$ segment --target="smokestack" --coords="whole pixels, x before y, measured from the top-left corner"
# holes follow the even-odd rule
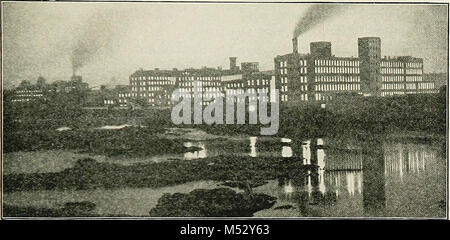
[[[230,63],[230,70],[234,71],[235,69],[236,71],[236,63],[237,57],[229,57]]]
[[[299,38],[295,37],[292,39],[293,47],[293,53],[298,53],[298,39]]]

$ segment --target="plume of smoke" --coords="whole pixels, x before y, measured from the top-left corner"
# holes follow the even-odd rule
[[[114,34],[112,23],[113,21],[111,13],[98,13],[88,20],[87,24],[78,37],[75,41],[74,46],[72,50],[71,60],[73,71],[74,73],[80,68],[90,62],[92,58],[109,46]]]
[[[295,28],[293,35],[294,38],[297,37],[313,28],[313,27],[329,18],[341,13],[345,9],[345,5],[327,4],[318,4],[312,6],[308,8],[305,14],[298,22]]]

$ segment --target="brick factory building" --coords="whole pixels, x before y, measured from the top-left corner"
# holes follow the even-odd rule
[[[280,98],[282,102],[325,102],[333,99],[343,93],[355,94],[367,96],[387,96],[409,94],[437,93],[438,89],[433,81],[425,81],[423,77],[423,59],[408,56],[396,57],[381,57],[381,39],[377,37],[358,38],[358,57],[337,57],[331,54],[331,42],[310,42],[310,54],[299,54],[297,38],[293,38],[293,53],[275,57],[274,61],[275,67],[275,87],[280,90]]]
[[[270,93],[270,89],[273,89],[275,85],[273,84],[275,83],[272,71],[268,71],[260,72],[259,70],[253,71],[242,71],[242,74],[232,79],[224,79],[224,83],[225,89],[228,93],[236,94],[239,89],[246,91],[249,89],[256,91],[255,93],[265,93],[268,97]],[[266,101],[270,100],[267,97],[265,100]],[[256,99],[251,99],[254,100]]]
[[[194,83],[197,82],[201,84],[203,104],[207,105],[210,99],[214,99],[217,95],[239,88],[244,89],[251,88],[268,90],[271,81],[273,82],[271,73],[259,71],[257,62],[243,62],[240,69],[237,65],[237,57],[230,57],[230,68],[225,70],[218,68],[210,68],[204,67],[200,69],[191,68],[182,70],[172,69],[174,70],[161,70],[157,69],[148,71],[138,70],[130,76],[131,93],[131,97],[135,99],[140,98],[145,99],[152,106],[161,106],[166,107],[173,104],[170,99],[172,92],[176,89],[180,89],[182,96],[193,96],[194,90]]]
[[[151,70],[146,70],[140,69],[131,75],[130,77],[131,95],[133,99],[140,99],[144,102],[151,106],[168,106],[171,104],[170,100],[172,92],[175,89],[177,80],[181,74],[176,70],[161,70],[157,69]]]
[[[77,94],[89,91],[89,86],[87,83],[83,82],[81,76],[72,76],[70,81],[56,81],[52,83],[48,84],[45,79],[41,76],[39,76],[35,84],[33,84],[28,81],[22,81],[20,85],[16,88],[12,90],[12,102],[18,102],[16,103],[27,102],[32,102],[38,100],[48,100],[58,94]]]

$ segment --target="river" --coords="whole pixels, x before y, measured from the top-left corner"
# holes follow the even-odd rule
[[[267,179],[267,184],[254,188],[253,192],[266,194],[278,198],[274,207],[254,213],[255,217],[377,217],[381,216],[396,217],[419,217],[436,218],[445,217],[446,179],[445,141],[418,140],[412,137],[398,139],[390,137],[383,138],[375,143],[363,144],[352,138],[338,139],[323,138],[309,139],[301,139],[241,136],[188,140],[184,143],[186,147],[198,146],[199,150],[182,154],[167,154],[143,158],[129,159],[98,157],[97,160],[129,165],[137,162],[160,161],[169,161],[173,159],[183,159],[187,161],[208,157],[232,155],[258,157],[296,158],[304,164],[314,164],[319,166],[318,170],[297,178],[283,177],[276,179]],[[139,216],[147,216],[150,209],[154,207],[163,193],[186,193],[199,188],[211,189],[219,186],[221,182],[207,181],[198,181],[167,187],[153,189],[149,188],[127,188],[108,190],[102,189],[71,191],[26,191],[4,194],[4,203],[19,206],[28,206],[57,208],[70,201],[90,201],[97,205],[94,213],[105,216],[114,215]],[[5,173],[56,172],[72,166],[77,159],[86,155],[72,152],[56,151],[5,153]]]

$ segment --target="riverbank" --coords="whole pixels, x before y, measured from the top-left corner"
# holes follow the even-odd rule
[[[77,162],[73,168],[69,168],[60,172],[50,173],[10,174],[4,176],[4,193],[19,191],[42,190],[66,190],[71,189],[76,190],[101,188],[110,189],[128,187],[136,188],[149,187],[155,188],[159,187],[175,185],[193,181],[208,180],[225,181],[229,180],[236,181],[271,179],[275,179],[281,175],[304,174],[306,168],[300,165],[299,161],[293,158],[269,158],[261,157],[257,158],[232,156],[215,157],[188,161],[180,160],[176,160],[168,162],[139,164],[124,166],[118,164],[102,163],[90,158],[82,159]]]

